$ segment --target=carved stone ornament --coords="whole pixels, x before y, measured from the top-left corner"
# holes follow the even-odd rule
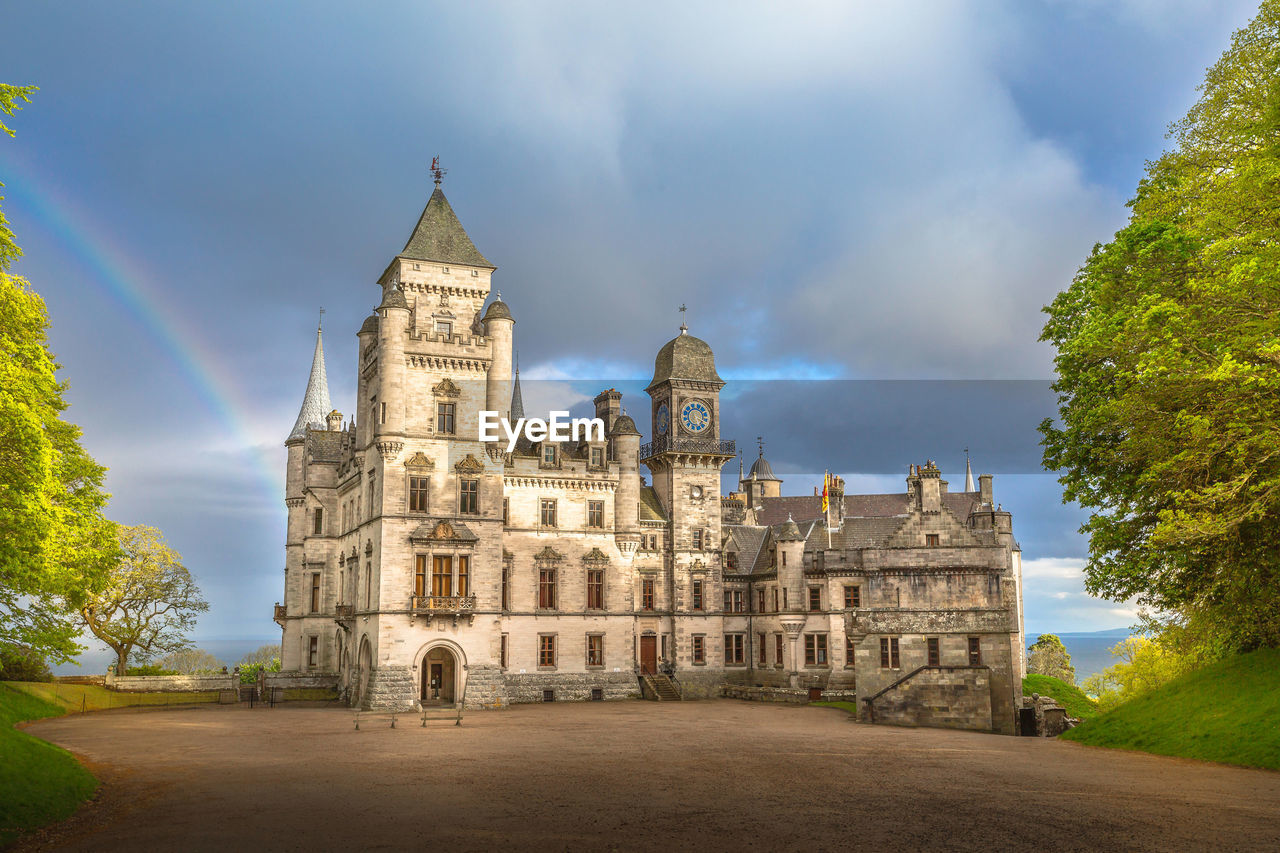
[[[554,550],[548,545],[533,557],[535,560],[557,562],[563,559],[562,555]]]
[[[455,465],[455,469],[458,473],[465,474],[476,474],[484,472],[484,465],[472,454],[468,453],[465,458]]]
[[[452,398],[456,398],[460,396],[461,392],[458,386],[449,378],[445,377],[440,383],[433,387],[433,395],[438,396]]]
[[[371,540],[367,540],[365,548],[365,554],[370,556],[373,552],[373,546]]]
[[[447,521],[441,520],[435,527],[430,534],[430,538],[434,540],[452,540],[458,537],[452,525]]]
[[[597,547],[593,547],[590,552],[583,555],[582,560],[585,563],[608,563],[610,558]]]
[[[435,466],[431,459],[420,451],[418,451],[404,463],[406,467],[410,468],[433,469]]]
[[[384,462],[389,462],[395,459],[404,447],[403,442],[395,441],[385,441],[377,443],[377,449]]]

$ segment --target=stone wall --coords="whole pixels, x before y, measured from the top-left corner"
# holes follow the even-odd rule
[[[335,673],[301,672],[261,672],[259,676],[259,683],[262,688],[267,689],[279,688],[284,689],[331,689],[337,692],[339,676]]]
[[[239,687],[238,676],[234,674],[187,676],[182,675],[166,676],[118,676],[108,672],[104,681],[106,688],[122,692],[195,692],[229,690],[234,690]]]
[[[586,673],[540,673],[518,674],[507,673],[504,678],[504,685],[507,701],[511,703],[531,703],[544,701],[544,691],[553,689],[555,701],[580,701],[592,699],[592,689],[601,689],[605,700],[639,698],[641,694],[638,678],[632,672],[590,672]],[[471,707],[471,699],[469,695],[467,706]]]
[[[872,722],[896,725],[968,729],[980,731],[992,731],[992,717],[990,672],[987,667],[949,666],[926,666],[910,674],[897,684],[864,701],[864,717]]]

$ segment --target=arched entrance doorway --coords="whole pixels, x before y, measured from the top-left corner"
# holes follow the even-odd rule
[[[446,647],[435,647],[428,651],[422,660],[420,688],[420,702],[425,705],[452,705],[456,701],[458,668],[456,656]]]
[[[353,705],[362,706],[366,701],[372,665],[371,647],[366,636],[361,642],[357,665],[358,669],[354,687]]]

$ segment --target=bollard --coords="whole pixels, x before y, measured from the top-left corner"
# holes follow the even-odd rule
[[[360,725],[360,712],[357,710],[354,715],[355,730],[359,731]]]
[[[396,714],[393,712],[391,715],[391,725],[390,727],[394,729],[396,726]]]

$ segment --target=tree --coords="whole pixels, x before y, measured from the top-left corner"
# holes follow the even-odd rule
[[[1042,338],[1055,344],[1060,423],[1042,423],[1045,467],[1060,471],[1065,497],[1093,510],[1082,530],[1090,536],[1085,588],[1096,595],[1139,603],[1173,615],[1222,654],[1280,643],[1280,390],[1280,131],[1280,0],[1265,0],[1255,20],[1234,35],[1230,48],[1207,73],[1198,103],[1169,131],[1176,145],[1149,166],[1132,202],[1130,222],[1106,245],[1096,247],[1069,287],[1049,305]]]
[[[130,656],[136,651],[144,659],[191,648],[184,634],[194,627],[197,614],[208,610],[208,605],[178,554],[164,542],[162,534],[155,527],[139,526],[119,526],[121,556],[111,570],[109,580],[104,589],[91,595],[81,611],[84,626],[117,654],[116,672],[125,674]]]
[[[1056,678],[1068,684],[1075,685],[1075,671],[1070,661],[1070,656],[1060,638],[1053,634],[1042,634],[1028,650],[1027,670],[1031,672]]]
[[[38,656],[64,663],[77,651],[75,626],[70,618],[84,602],[86,593],[104,584],[107,570],[116,553],[113,526],[101,515],[108,496],[101,490],[106,469],[94,462],[79,445],[80,430],[59,417],[67,406],[62,397],[66,386],[55,377],[58,367],[47,345],[48,316],[44,303],[24,279],[7,273],[10,264],[22,253],[0,211],[0,642],[28,647]],[[35,88],[0,85],[0,112],[11,116]],[[0,122],[0,130],[12,136],[12,131]]]
[[[162,669],[184,675],[190,675],[210,673],[216,673],[224,668],[224,664],[213,654],[203,649],[186,649],[172,652],[159,659],[158,666]]]
[[[0,681],[47,682],[52,681],[52,674],[45,660],[38,654],[28,647],[5,644],[0,644]]]
[[[1190,661],[1168,648],[1161,641],[1139,636],[1132,636],[1113,646],[1110,653],[1121,661],[1087,678],[1082,686],[1084,692],[1096,698],[1102,711],[1109,710],[1116,705],[1168,683],[1193,668]]]
[[[269,667],[273,661],[278,661],[281,656],[281,644],[269,644],[261,646],[256,650],[243,656],[238,662],[238,666],[255,665]]]

